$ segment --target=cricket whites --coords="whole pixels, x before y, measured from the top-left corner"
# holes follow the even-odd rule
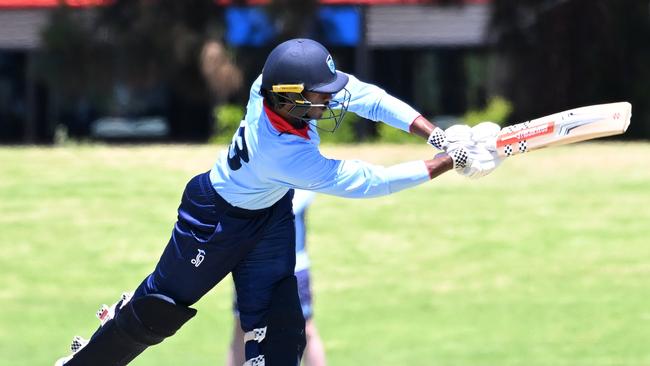
[[[502,157],[507,157],[550,146],[560,145],[602,137],[621,134],[625,132],[629,126],[631,115],[631,104],[627,102],[614,103],[586,106],[553,114],[503,128],[496,139],[496,147],[498,154]]]

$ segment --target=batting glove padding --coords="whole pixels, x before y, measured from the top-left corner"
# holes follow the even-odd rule
[[[469,157],[469,153],[467,147],[461,146],[456,146],[456,147],[447,151],[447,154],[451,157],[453,164],[454,169],[459,172],[467,166]]]
[[[454,125],[444,130],[444,131],[438,127],[435,128],[428,138],[427,142],[434,147],[440,150],[447,151],[454,149],[458,146],[472,142],[472,128],[466,125]]]
[[[483,144],[488,150],[492,151],[496,151],[496,140],[501,130],[500,126],[495,123],[491,122],[482,122],[471,128],[472,136],[472,140],[479,144]]]
[[[447,153],[453,158],[455,170],[462,175],[474,179],[482,177],[490,173],[497,168],[501,161],[496,149],[496,139],[501,129],[497,124],[490,122],[483,122],[471,128],[465,125],[455,125],[450,127],[445,131],[447,142]]]
[[[501,159],[495,151],[490,151],[484,144],[478,143],[476,145],[466,148],[468,155],[467,162],[464,168],[455,170],[460,174],[472,179],[478,179],[490,173],[497,168],[501,161]]]

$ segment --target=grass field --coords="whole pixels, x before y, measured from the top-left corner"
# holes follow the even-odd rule
[[[309,213],[309,244],[313,265],[316,315],[331,365],[559,366],[650,365],[650,309],[650,144],[579,144],[512,158],[493,174],[480,181],[468,181],[451,172],[421,187],[382,198],[362,201],[320,196]],[[94,314],[101,302],[112,304],[122,291],[132,289],[154,266],[170,232],[183,186],[192,175],[209,169],[219,149],[214,146],[155,146],[123,147],[83,146],[60,148],[0,148],[0,365],[48,365],[67,352],[68,342],[75,333],[88,337],[97,324]],[[199,314],[174,337],[147,351],[132,365],[223,365],[231,324],[230,305],[231,283],[227,279],[198,303]],[[425,158],[433,152],[425,146],[378,146],[324,147],[327,156],[359,158],[382,164]]]

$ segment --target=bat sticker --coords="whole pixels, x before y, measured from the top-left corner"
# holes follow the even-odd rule
[[[500,147],[518,142],[545,135],[552,134],[555,129],[555,122],[549,122],[539,126],[535,126],[508,133],[498,137],[497,142],[497,147]]]
[[[602,119],[602,117],[591,117],[593,118],[585,119],[581,119],[568,123],[563,123],[560,127],[558,133],[558,135],[564,136],[569,135],[572,130],[581,126],[587,125]]]

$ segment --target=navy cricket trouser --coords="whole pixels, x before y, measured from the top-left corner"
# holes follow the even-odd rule
[[[134,298],[150,294],[162,294],[171,298],[179,304],[188,306],[196,302],[232,271],[239,301],[241,325],[244,331],[249,331],[262,325],[269,306],[273,290],[276,284],[294,273],[295,259],[295,230],[292,209],[293,190],[270,208],[259,210],[247,210],[234,207],[221,198],[212,187],[208,173],[203,173],[191,179],[185,189],[178,211],[178,218],[169,241],[154,271],[139,285],[134,294]]]

